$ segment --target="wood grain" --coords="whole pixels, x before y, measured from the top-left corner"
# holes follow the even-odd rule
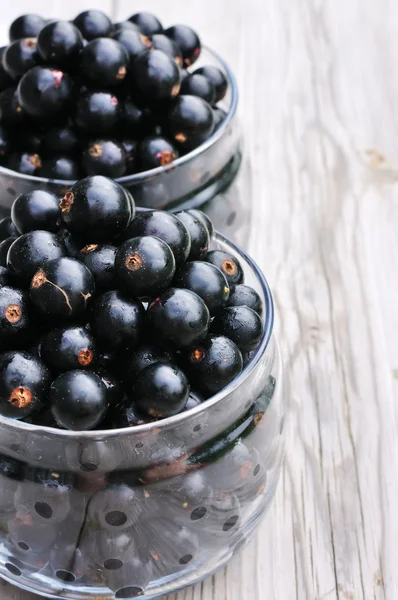
[[[252,178],[252,228],[251,249],[273,286],[279,316],[277,326],[284,359],[288,408],[286,464],[275,502],[254,543],[221,572],[196,587],[171,596],[167,600],[396,600],[398,596],[397,550],[398,454],[398,233],[398,4],[392,0],[203,0],[196,2],[154,0],[144,5],[160,15],[166,23],[188,22],[202,32],[205,43],[217,49],[234,67],[241,87],[241,114]],[[51,14],[70,15],[93,2],[40,2],[34,8],[51,5]],[[96,3],[113,6],[115,16],[122,19],[144,6],[132,6],[130,0]],[[2,600],[32,600],[33,596],[4,585],[0,593]],[[6,7],[4,21],[24,10],[25,1]]]

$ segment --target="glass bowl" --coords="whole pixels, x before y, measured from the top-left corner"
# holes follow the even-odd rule
[[[216,228],[242,246],[246,245],[249,227],[250,195],[248,188],[249,180],[234,183],[242,162],[242,145],[241,130],[237,116],[238,96],[238,87],[232,71],[220,56],[208,48],[204,48],[194,68],[204,65],[215,65],[225,73],[229,84],[227,93],[220,106],[226,111],[227,116],[218,129],[199,147],[168,165],[140,173],[119,178],[116,180],[132,193],[138,206],[176,211],[188,208],[199,208],[207,212],[214,222]],[[49,190],[61,197],[73,185],[74,181],[50,179],[24,175],[0,166],[0,218],[8,215],[13,201],[18,194],[37,188]],[[243,173],[248,174],[247,167]],[[244,184],[246,189],[242,190]]]
[[[249,541],[273,498],[280,473],[283,455],[283,406],[279,352],[273,333],[273,301],[267,282],[255,263],[235,245],[217,233],[212,246],[230,252],[242,263],[246,282],[258,291],[264,304],[264,334],[254,357],[239,376],[223,390],[196,408],[161,421],[131,428],[80,433],[37,426],[0,417],[0,576],[18,586],[45,597],[81,600],[110,600],[140,597],[145,600],[173,592],[203,579],[223,565]]]

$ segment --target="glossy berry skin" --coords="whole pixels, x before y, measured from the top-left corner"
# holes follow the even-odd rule
[[[141,302],[128,296],[125,292],[118,290],[113,290],[104,293],[97,298],[93,306],[91,317],[91,325],[94,336],[98,339],[102,346],[108,350],[115,350],[121,348],[134,348],[140,343],[144,328],[145,316],[145,311]]]
[[[166,166],[178,158],[179,154],[178,149],[166,139],[160,136],[153,136],[144,139],[140,144],[139,149],[139,158],[142,171],[143,170],[150,170],[162,166]]]
[[[167,364],[173,362],[173,356],[172,352],[165,348],[154,345],[150,343],[145,343],[132,352],[121,352],[120,359],[122,365],[121,374],[127,386],[132,386],[141,371],[152,364],[159,363]]]
[[[6,217],[0,220],[0,242],[4,240],[9,237],[16,237],[20,234],[12,221],[11,217]]]
[[[143,94],[153,102],[163,101],[177,96],[180,90],[180,70],[174,59],[163,52],[159,50],[150,50],[141,53],[132,65],[132,72],[138,87]]]
[[[187,211],[183,211],[176,214],[177,218],[186,226],[191,238],[191,248],[188,260],[193,261],[201,259],[207,254],[210,243],[210,234],[203,220],[190,212]]]
[[[93,429],[104,417],[108,407],[106,387],[99,376],[94,373],[78,370],[73,370],[65,373],[61,375],[51,384],[49,396],[52,414],[58,424],[65,429],[80,431]]]
[[[205,77],[213,86],[215,90],[216,95],[215,99],[215,103],[219,102],[225,97],[228,87],[228,82],[226,77],[222,71],[218,68],[212,65],[208,65],[199,68],[195,70],[194,74],[199,74]]]
[[[112,38],[118,42],[124,47],[128,54],[130,61],[134,60],[143,52],[147,50],[152,48],[152,44],[150,39],[144,35],[138,30],[119,29],[113,33]]]
[[[112,426],[114,429],[130,427],[135,427],[152,421],[153,419],[138,414],[136,410],[131,406],[131,402],[125,402],[120,406],[112,413],[111,420]]]
[[[241,351],[249,351],[255,349],[260,343],[263,332],[263,324],[259,315],[253,310],[245,306],[232,306],[224,309],[220,314],[216,316],[211,325],[212,332],[224,335],[235,342]]]
[[[13,243],[8,252],[7,259],[7,267],[14,276],[21,286],[28,287],[34,274],[35,274],[42,264],[55,259],[60,259],[66,255],[66,251],[65,247],[59,238],[53,233],[39,230],[35,230],[21,236]]]
[[[114,407],[122,403],[124,396],[124,391],[123,386],[120,380],[114,375],[112,373],[101,368],[96,368],[94,372],[99,376],[101,380],[104,384],[107,392],[107,402],[109,407]]]
[[[80,142],[77,131],[71,126],[66,125],[64,126],[58,126],[51,129],[44,135],[42,147],[45,154],[49,156],[53,155],[62,156],[66,156],[75,155],[78,151],[80,146]]]
[[[116,254],[115,264],[115,268],[117,276],[125,288],[134,296],[141,298],[150,298],[162,292],[171,282],[175,273],[175,260],[171,248],[160,238],[148,236],[149,237],[136,237],[125,241],[119,248]]]
[[[26,125],[27,117],[27,113],[21,105],[19,97],[16,88],[10,87],[0,93],[0,120],[6,126],[15,125]]]
[[[74,19],[73,23],[80,31],[85,40],[90,41],[100,37],[108,37],[112,31],[113,27],[112,22],[106,14],[98,10],[88,10],[81,13]]]
[[[85,237],[89,231],[90,237],[90,243],[104,242],[108,241],[125,230],[134,216],[135,209],[134,204],[126,194],[123,188],[113,181],[101,176],[92,176],[79,181],[67,192],[60,205],[65,225],[70,232],[77,237]]]
[[[118,141],[99,139],[92,142],[85,151],[83,157],[83,165],[87,174],[92,176],[95,175],[102,175],[106,177],[113,178],[121,177],[126,173],[127,167],[127,156],[123,146]]]
[[[82,245],[81,241],[73,237],[69,231],[65,229],[61,229],[58,233],[57,236],[65,246],[67,256],[80,259],[80,252]]]
[[[11,24],[9,31],[9,38],[11,42],[23,38],[32,38],[37,37],[39,33],[46,23],[44,19],[40,16],[35,14],[25,14],[15,19]]]
[[[54,21],[46,25],[40,32],[38,39],[38,50],[43,60],[49,64],[67,68],[69,66],[73,66],[74,62],[79,58],[80,53],[83,48],[83,38],[81,33],[77,27],[68,21]]]
[[[68,74],[54,68],[49,67],[35,66],[26,73],[19,82],[18,91],[19,100],[21,105],[30,116],[40,119],[47,119],[52,117],[66,114],[73,104],[75,93],[73,81]]]
[[[221,271],[212,264],[201,261],[193,261],[185,264],[177,273],[173,283],[177,287],[191,290],[203,299],[209,310],[210,314],[214,314],[221,310],[227,303],[229,296],[229,285],[225,277]]]
[[[133,138],[142,136],[150,133],[153,128],[149,111],[143,108],[138,107],[134,101],[130,98],[126,98],[123,104],[122,121],[122,126],[123,132]]]
[[[127,52],[123,45],[113,39],[104,38],[100,38],[90,42],[83,50],[81,54],[80,70],[84,78],[93,84],[103,87],[114,87],[119,85],[125,78],[127,74],[127,69],[129,61],[129,57]]]
[[[176,62],[179,67],[182,68],[183,64],[182,52],[177,44],[171,39],[164,34],[160,33],[152,36],[151,40],[154,48],[162,51],[166,54],[172,57]]]
[[[118,124],[120,117],[120,104],[116,96],[109,92],[88,91],[81,95],[77,103],[77,109],[75,121],[79,128],[89,132],[104,133],[112,131]]]
[[[0,288],[8,286],[11,286],[12,282],[10,275],[8,271],[5,267],[1,266],[0,267]]]
[[[114,33],[121,30],[140,31],[138,26],[132,22],[130,21],[122,21],[115,23],[113,27],[113,33]]]
[[[37,270],[32,279],[30,287],[30,297],[32,302],[43,314],[60,319],[75,319],[84,313],[95,292],[95,285],[93,277],[85,265],[74,259],[65,257],[47,262]]]
[[[184,80],[181,86],[181,95],[189,95],[196,96],[201,98],[210,104],[214,104],[216,96],[216,91],[212,83],[203,75],[197,74],[196,72],[189,75]]]
[[[189,395],[190,388],[188,380],[183,372],[176,366],[159,363],[155,363],[142,370],[138,376],[130,396],[138,410],[145,415],[159,419],[171,416],[179,413],[186,405]]]
[[[144,35],[151,36],[155,34],[163,32],[163,27],[157,17],[151,13],[143,11],[135,14],[131,16],[128,20],[138,26],[140,30]]]
[[[18,172],[26,175],[30,175],[37,176],[42,166],[42,161],[40,157],[37,153],[32,154],[30,153],[14,153],[9,156],[7,163],[7,168]]]
[[[187,402],[183,410],[185,411],[190,410],[197,407],[198,406],[204,401],[204,398],[197,392],[195,392],[191,389],[189,397]]]
[[[184,66],[188,67],[195,63],[199,57],[201,52],[201,43],[199,38],[195,31],[189,27],[184,25],[176,25],[169,28],[164,33],[177,44],[181,50],[183,57]]]
[[[96,361],[98,353],[95,340],[92,334],[85,327],[75,326],[68,326],[70,327],[58,328],[50,331],[42,338],[40,352],[42,360],[52,369],[60,372],[78,369],[92,368]]]
[[[208,230],[211,239],[213,237],[214,233],[214,226],[210,218],[207,214],[202,211],[198,209],[190,209],[186,211],[184,211],[193,215],[204,223]]]
[[[11,351],[0,354],[0,414],[7,417],[15,419],[22,419],[42,409],[47,401],[47,396],[50,383],[50,373],[41,360],[26,352],[20,351]]]
[[[251,287],[243,284],[240,284],[232,287],[227,306],[246,306],[254,310],[257,314],[261,316],[262,312],[262,301],[258,293]]]
[[[215,265],[222,271],[230,285],[231,286],[243,283],[244,279],[244,275],[243,270],[237,258],[233,256],[233,255],[221,250],[210,250],[204,258],[205,261]]]
[[[20,340],[31,326],[29,311],[29,300],[27,292],[11,287],[0,287],[0,342],[11,342]]]
[[[216,131],[221,125],[224,121],[227,116],[227,112],[222,109],[218,107],[214,107],[213,111],[215,126],[214,131]]]
[[[7,258],[9,249],[14,242],[17,238],[18,237],[10,237],[0,242],[0,266],[5,267],[7,266]]]
[[[174,215],[170,213],[162,211],[146,211],[137,215],[123,234],[123,239],[127,240],[134,237],[145,236],[154,236],[164,241],[171,249],[175,258],[177,268],[186,262],[190,253],[191,241],[188,231],[184,224]]]
[[[44,190],[33,190],[28,192],[21,194],[14,200],[11,210],[12,221],[16,226],[20,234],[27,233],[34,230],[43,230],[55,233],[59,229],[61,222],[61,212],[58,198],[53,194]]]
[[[115,260],[117,248],[114,246],[106,244],[101,245],[95,244],[88,244],[80,250],[80,258],[93,275],[96,286],[96,290],[105,290],[114,289],[117,287],[117,283],[115,269]]]
[[[78,163],[70,157],[53,157],[55,158],[44,159],[39,174],[42,177],[52,179],[72,181],[78,179],[80,175],[80,169]]]
[[[181,95],[176,100],[168,113],[166,128],[170,138],[177,142],[183,148],[188,150],[197,147],[206,139],[210,136],[214,129],[214,115],[211,106],[204,100],[196,96],[186,95]]]
[[[242,371],[243,365],[242,355],[236,344],[231,340],[224,336],[209,335],[204,341],[190,348],[185,355],[186,367],[191,380],[206,396],[215,394],[221,390],[226,386]]]
[[[174,288],[170,288],[150,304],[147,311],[147,321],[156,339],[174,348],[181,348],[193,345],[206,337],[210,323],[210,314],[203,300],[196,294],[189,290]]]
[[[27,71],[37,64],[37,43],[35,38],[25,38],[14,42],[8,46],[3,55],[3,64],[6,71],[12,79],[16,80],[23,76]]]

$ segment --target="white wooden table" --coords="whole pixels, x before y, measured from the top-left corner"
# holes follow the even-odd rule
[[[165,23],[185,22],[198,28],[207,44],[215,48],[234,66],[241,87],[241,112],[253,176],[253,225],[251,249],[272,284],[279,316],[277,325],[284,358],[286,388],[288,393],[287,458],[276,500],[255,541],[224,570],[201,585],[182,592],[168,600],[392,600],[398,599],[398,71],[398,3],[394,0],[183,0],[136,2],[129,0],[35,0],[35,11],[65,18],[94,5],[121,19],[146,6],[164,18]],[[19,0],[1,6],[1,18],[5,22],[32,8],[32,2]],[[33,596],[2,583],[0,600],[33,600]]]

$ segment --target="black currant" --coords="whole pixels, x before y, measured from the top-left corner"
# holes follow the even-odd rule
[[[246,306],[250,308],[256,312],[260,315],[262,314],[262,301],[258,293],[251,287],[243,284],[239,284],[232,287],[227,306]]]
[[[14,242],[16,241],[17,237],[12,236],[0,242],[0,266],[5,267],[7,267],[7,258],[9,249]]]
[[[196,72],[189,75],[184,80],[181,86],[181,95],[190,95],[199,97],[203,99],[210,104],[214,104],[216,96],[216,91],[213,85],[204,75],[198,74]]]
[[[122,129],[124,133],[132,137],[133,139],[150,133],[153,128],[153,125],[151,115],[147,109],[138,107],[131,98],[126,98],[123,105],[123,109],[121,121]]]
[[[134,60],[144,51],[152,48],[152,44],[150,39],[144,35],[138,30],[119,29],[113,33],[112,38],[120,43],[124,47],[128,54],[130,61]]]
[[[70,157],[56,157],[43,160],[39,175],[42,177],[52,179],[73,181],[79,178],[80,174],[80,168],[78,163]]]
[[[51,384],[49,396],[52,414],[58,424],[62,427],[71,430],[81,431],[95,428],[101,421],[105,415],[108,407],[108,400],[107,391],[105,385],[101,379],[97,374],[80,370],[74,370],[62,374]]]
[[[104,347],[112,350],[120,348],[133,348],[139,344],[144,330],[145,315],[145,311],[141,302],[128,296],[127,294],[119,290],[115,290],[106,292],[96,299],[92,309],[91,322],[92,331],[95,336]]]
[[[8,133],[2,125],[0,125],[0,161],[6,156],[8,155],[10,148],[10,144],[9,135]],[[13,138],[13,142],[14,144],[14,140]]]
[[[0,266],[0,288],[13,285],[12,284],[12,278],[9,272],[4,266]]]
[[[0,414],[15,419],[22,419],[42,409],[46,403],[48,390],[50,385],[50,373],[41,360],[26,352],[18,351],[10,351],[0,355]]]
[[[192,213],[187,211],[183,211],[176,214],[177,218],[186,226],[191,238],[191,250],[188,258],[190,261],[194,261],[203,258],[208,251],[210,243],[210,235],[204,220]]]
[[[80,258],[80,251],[82,246],[81,241],[73,237],[71,233],[65,229],[61,229],[57,235],[64,245],[66,249],[66,254],[73,258]]]
[[[11,42],[23,38],[33,38],[37,37],[43,27],[45,26],[46,22],[41,16],[34,14],[25,14],[15,19],[11,24],[9,30],[9,38]]]
[[[154,35],[151,39],[152,44],[155,49],[162,51],[173,58],[177,63],[180,68],[182,68],[183,64],[182,52],[177,44],[170,38],[164,34],[160,33]]]
[[[214,130],[216,131],[221,125],[224,121],[227,116],[227,113],[222,109],[216,106],[213,110],[214,120],[215,126]]]
[[[253,310],[246,306],[232,306],[223,309],[221,313],[216,316],[211,325],[212,332],[224,335],[235,342],[241,351],[247,351],[255,349],[260,342],[263,332],[263,324],[259,315]]]
[[[225,306],[229,297],[229,285],[223,273],[214,265],[200,261],[193,261],[185,264],[177,273],[173,283],[177,287],[191,290],[200,296],[206,304],[211,314],[215,314]]]
[[[150,304],[147,311],[147,321],[157,339],[176,348],[190,346],[206,337],[210,323],[210,313],[204,301],[196,294],[190,290],[174,288],[170,288]]]
[[[42,360],[52,369],[60,372],[78,369],[91,368],[95,364],[97,357],[97,349],[95,339],[86,327],[74,326],[69,327],[59,328],[50,331],[42,338],[40,352]]]
[[[135,427],[152,421],[154,420],[148,417],[146,418],[138,413],[131,405],[130,401],[122,403],[120,406],[117,406],[116,410],[112,412],[111,418],[112,428],[118,428]]]
[[[2,62],[2,55],[0,52],[0,92],[1,92],[11,87],[14,83],[13,79],[12,79],[6,71]],[[6,47],[2,47],[4,48],[0,48],[0,50],[3,54]]]
[[[6,217],[0,220],[0,242],[10,237],[18,237],[19,233],[11,218],[12,217]]]
[[[203,221],[207,228],[209,232],[210,238],[212,238],[214,234],[214,227],[212,222],[209,216],[205,213],[200,210],[196,209],[188,209],[190,210],[184,211],[193,215]]]
[[[96,38],[107,37],[111,34],[113,27],[112,22],[106,14],[98,10],[88,10],[81,13],[73,19],[73,24],[79,29],[84,39],[90,41]]]
[[[37,270],[46,262],[66,256],[66,248],[59,238],[54,234],[47,231],[36,230],[22,235],[13,243],[8,252],[7,259],[7,267],[9,270],[23,286],[28,286]]]
[[[48,155],[54,154],[60,156],[64,156],[75,155],[79,151],[80,143],[79,137],[77,131],[72,127],[68,125],[63,126],[58,126],[51,129],[44,135],[43,142],[43,151]]]
[[[124,149],[126,156],[126,174],[132,174],[138,171],[138,164],[137,166],[138,161],[137,157],[138,151],[138,145],[136,141],[131,139],[125,139],[120,140],[120,143]]]
[[[223,72],[219,68],[212,65],[208,65],[199,68],[195,70],[194,74],[199,74],[205,76],[208,81],[214,86],[216,95],[215,99],[215,103],[219,102],[225,97],[228,87],[228,82],[226,77]]]
[[[38,50],[43,60],[48,63],[63,67],[73,66],[74,62],[76,62],[83,47],[83,38],[81,33],[77,27],[68,21],[52,21],[41,30],[37,40],[38,44]]]
[[[186,363],[186,367],[190,375],[191,380],[202,391],[206,394],[215,394],[221,390],[226,386],[242,371],[243,365],[242,355],[236,344],[231,340],[224,336],[209,335],[206,339],[188,350],[185,357]]]
[[[73,319],[80,316],[86,309],[88,304],[94,295],[95,285],[93,277],[85,265],[75,259],[64,257],[47,262],[37,270],[32,279],[30,287],[30,298],[34,305],[45,315],[66,319]]]
[[[186,25],[176,25],[169,28],[164,33],[177,44],[181,50],[183,57],[184,65],[188,67],[195,63],[199,57],[201,52],[201,43],[199,38],[195,31]]]
[[[214,129],[214,115],[211,106],[204,100],[196,96],[184,95],[177,98],[168,113],[166,128],[171,138],[180,144],[181,147],[188,150],[197,147],[206,139],[210,136]]]
[[[109,92],[103,91],[87,91],[81,95],[77,103],[76,120],[78,127],[89,132],[104,133],[112,131],[118,124],[121,114],[119,101],[114,95]]]
[[[30,327],[29,300],[27,292],[11,287],[0,287],[0,340],[6,343],[21,339]]]
[[[102,176],[92,176],[79,181],[67,192],[60,204],[65,224],[70,232],[78,237],[90,236],[90,243],[103,242],[109,241],[117,235],[124,231],[134,216],[135,208],[131,196],[127,195],[124,189],[115,182]]]
[[[11,145],[14,150],[18,152],[37,154],[41,156],[43,136],[43,131],[39,129],[28,128],[29,123],[26,123],[26,126],[21,126],[13,130],[12,140]]]
[[[244,275],[243,270],[238,259],[229,253],[221,250],[210,250],[204,258],[205,261],[215,265],[223,272],[230,286],[243,283],[244,279]]]
[[[140,412],[146,415],[159,419],[171,416],[177,414],[183,410],[188,400],[190,388],[188,380],[183,372],[178,367],[171,365],[159,363],[155,363],[147,367],[140,372],[134,385],[129,395]]]
[[[89,144],[83,155],[83,165],[88,175],[102,175],[106,177],[115,178],[121,177],[126,174],[127,166],[127,156],[122,144],[112,140],[95,140]]]
[[[17,125],[24,125],[28,118],[27,112],[21,104],[18,93],[16,88],[11,87],[0,93],[0,121],[6,125],[4,126]]]
[[[11,212],[12,220],[21,235],[34,230],[43,230],[53,232],[58,231],[61,223],[61,212],[58,198],[50,192],[38,189],[26,192],[19,195],[14,201],[11,208]]]
[[[68,74],[54,68],[49,67],[35,66],[26,73],[19,82],[18,91],[19,102],[29,115],[41,119],[46,119],[60,115],[65,115],[69,110],[74,102],[75,92],[73,81]]]
[[[173,353],[167,349],[148,343],[146,343],[131,352],[121,351],[119,358],[121,365],[121,375],[127,386],[133,385],[137,376],[143,369],[152,364],[157,363],[165,363],[165,364],[173,362]]]
[[[159,50],[147,50],[138,56],[132,65],[132,71],[137,85],[141,92],[151,100],[155,102],[173,98],[178,95],[180,88],[180,70],[174,59]]]
[[[38,175],[42,165],[42,161],[40,157],[37,153],[21,153],[23,154],[16,153],[12,153],[9,157],[7,164],[7,168],[20,173],[27,175]]]
[[[93,84],[103,87],[113,87],[119,85],[125,78],[127,74],[127,68],[129,61],[129,57],[125,47],[114,39],[100,38],[92,41],[84,48],[81,54],[80,64],[81,72],[84,78]]]
[[[131,16],[128,20],[138,26],[140,30],[144,35],[151,36],[155,34],[163,32],[163,27],[157,17],[151,13],[143,11],[135,14]]]
[[[138,26],[134,23],[130,21],[122,21],[114,24],[113,29],[114,32],[122,30],[139,31],[140,31]]]
[[[10,76],[12,78],[16,80],[20,78],[30,69],[37,64],[37,42],[35,38],[25,38],[14,42],[8,46],[2,58],[4,67],[6,71]]]
[[[160,166],[165,166],[171,163],[178,158],[179,153],[175,146],[166,139],[160,136],[152,136],[144,139],[139,146],[139,158],[142,171],[156,168]]]
[[[196,391],[194,391],[191,389],[188,400],[185,406],[184,410],[186,411],[195,408],[201,404],[204,400],[203,396]]]
[[[104,290],[115,289],[117,286],[115,268],[115,259],[117,248],[114,246],[106,244],[101,245],[95,244],[88,244],[80,250],[80,258],[93,275],[97,290]]]

